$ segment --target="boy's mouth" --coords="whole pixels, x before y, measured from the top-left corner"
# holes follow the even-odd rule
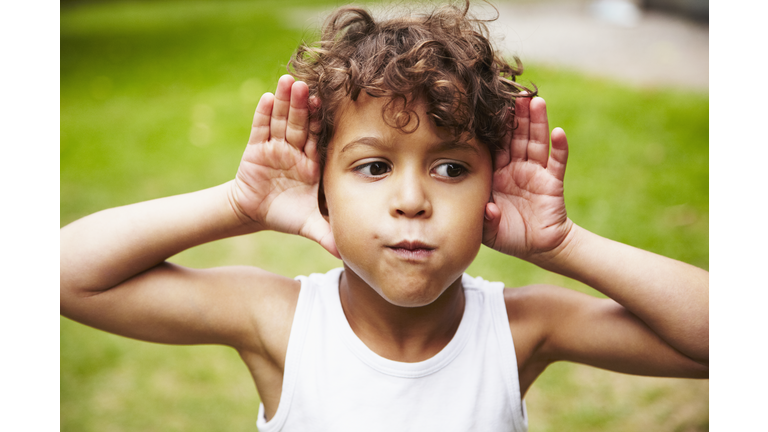
[[[417,240],[413,241],[405,240],[396,244],[388,246],[387,247],[399,256],[408,260],[419,260],[428,258],[433,253],[436,248],[432,246]]]

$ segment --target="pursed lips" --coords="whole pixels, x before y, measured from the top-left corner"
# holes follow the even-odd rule
[[[408,260],[419,260],[428,258],[433,252],[437,248],[426,243],[416,240],[405,240],[392,245],[386,246],[397,255]]]

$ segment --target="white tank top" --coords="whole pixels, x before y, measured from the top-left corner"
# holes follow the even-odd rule
[[[515,353],[503,298],[503,284],[464,275],[462,279],[466,300],[463,317],[453,339],[435,357],[416,363],[406,363],[389,360],[374,353],[353,332],[342,309],[338,287],[342,268],[323,274],[296,277],[302,283],[288,344],[281,396],[277,412],[269,422],[265,421],[264,406],[260,405],[257,426],[260,432],[293,431],[420,431],[527,431],[527,416],[525,404],[521,399]]]

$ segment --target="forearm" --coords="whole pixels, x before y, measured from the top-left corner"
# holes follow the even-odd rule
[[[169,197],[101,211],[78,220],[61,229],[60,272],[62,293],[68,290],[84,293],[106,290],[164,261],[168,258],[184,250],[207,242],[257,231],[258,227],[246,223],[232,206],[231,183],[187,194]]]
[[[616,301],[639,318],[671,346],[692,359],[705,363],[708,358],[709,275],[706,271],[687,264],[604,238],[575,225],[561,247],[532,261],[541,267],[585,283]]]

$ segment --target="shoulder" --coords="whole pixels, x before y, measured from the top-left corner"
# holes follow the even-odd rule
[[[240,297],[247,299],[251,328],[257,337],[248,339],[248,343],[239,347],[241,354],[245,351],[265,357],[281,368],[284,363],[291,331],[296,313],[307,313],[307,308],[314,304],[317,293],[323,291],[315,288],[338,286],[338,276],[342,269],[335,269],[325,273],[315,273],[305,276],[298,276],[294,279],[270,273],[257,268],[246,267],[234,269],[232,277],[242,278],[243,290],[254,292]],[[264,281],[257,287],[252,285],[247,281],[257,279]],[[305,309],[298,308],[301,300]]]
[[[570,290],[550,285],[530,285],[516,288],[505,288],[504,293],[504,301],[511,330],[515,339],[516,346],[526,341],[531,345],[537,346],[546,338],[548,329],[550,325],[550,318],[558,316],[562,309],[567,309],[568,304],[563,302],[562,295],[567,295]]]
[[[524,392],[546,368],[549,364],[562,359],[553,353],[552,346],[569,332],[572,325],[593,312],[595,308],[603,307],[605,300],[597,298],[565,288],[549,285],[530,285],[516,288],[508,288],[504,290],[504,300],[516,354],[521,387]]]
[[[226,284],[231,291],[232,298],[230,303],[233,309],[241,313],[247,326],[246,331],[240,341],[241,345],[235,348],[253,351],[260,351],[264,354],[270,355],[276,352],[284,352],[298,301],[302,283],[298,280],[269,272],[265,270],[253,267],[240,266],[207,270],[211,273],[221,272],[220,280]]]
[[[590,321],[590,317],[604,316],[624,313],[624,308],[614,301],[606,298],[600,298],[562,287],[541,284],[505,289],[504,299],[511,330],[520,335],[519,339],[529,339],[531,344],[535,345],[539,353],[545,352],[548,344],[557,343],[559,339],[571,337],[572,329],[576,329],[576,324]],[[553,357],[552,361],[561,360]]]

